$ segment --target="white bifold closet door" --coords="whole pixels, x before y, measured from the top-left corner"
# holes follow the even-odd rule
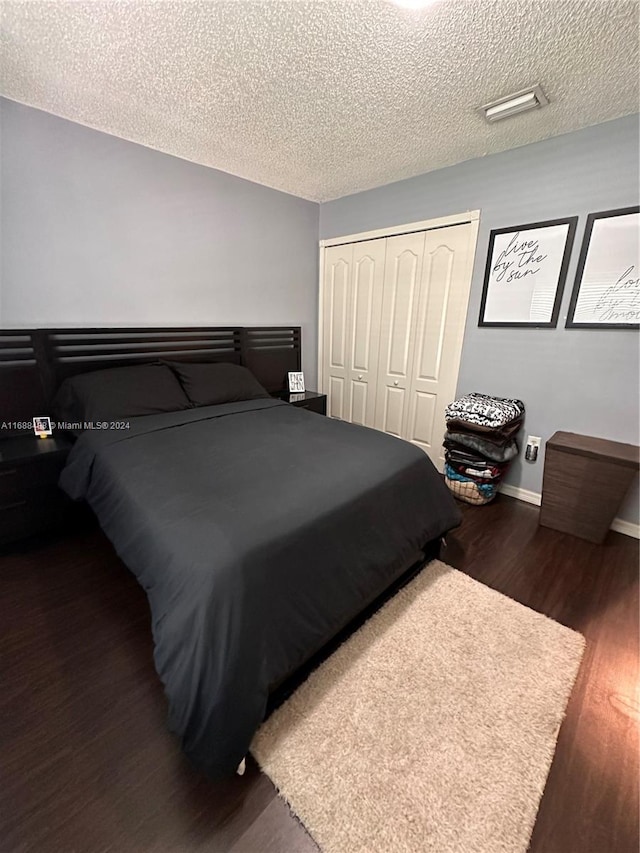
[[[471,223],[387,239],[379,380],[377,398],[376,427],[408,440],[422,448],[441,471],[444,464],[442,441],[445,430],[445,409],[455,396],[471,279],[473,252]]]
[[[440,470],[444,461],[442,443],[445,428],[444,409],[455,395],[470,285],[476,229],[469,223],[325,248],[324,260],[323,301],[323,389],[328,396],[328,415],[376,428],[421,446]]]
[[[415,329],[415,307],[418,303],[425,242],[425,232],[387,238],[380,345],[381,355],[379,363],[375,424],[376,428],[399,437],[405,437],[406,431],[408,406],[411,394],[411,371],[413,356]]]
[[[385,240],[372,240],[364,242],[326,248],[324,262],[323,345],[324,389],[328,399],[328,415],[354,423],[374,427],[380,322],[382,303],[385,249]]]

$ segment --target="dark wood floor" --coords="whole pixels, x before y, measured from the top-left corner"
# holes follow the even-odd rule
[[[251,762],[246,775],[221,784],[210,783],[190,769],[165,727],[165,700],[152,663],[152,647],[145,595],[98,531],[91,531],[0,558],[1,685],[0,700],[0,850],[46,853],[180,853],[228,851],[232,853],[309,853],[318,849],[275,794],[273,786]],[[638,853],[638,542],[613,533],[601,547],[537,526],[538,510],[501,495],[492,506],[465,509],[464,525],[450,538],[442,558],[475,578],[587,636],[587,652],[567,712],[530,847],[533,853]]]

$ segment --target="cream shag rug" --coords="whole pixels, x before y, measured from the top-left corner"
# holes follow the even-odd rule
[[[584,647],[584,637],[525,607],[438,561],[431,563],[345,643],[262,726],[251,745],[254,756],[325,853],[525,853],[554,753],[557,736]]]

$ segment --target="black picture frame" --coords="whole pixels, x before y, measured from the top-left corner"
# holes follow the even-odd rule
[[[502,328],[553,328],[557,326],[561,303],[568,270],[569,263],[577,226],[578,216],[556,219],[530,223],[491,230],[490,235],[478,324],[479,327]],[[523,321],[490,321],[484,319],[493,262],[493,256],[495,240],[497,236],[509,233],[557,226],[566,224],[568,228],[556,289],[551,319],[547,322]]]
[[[640,205],[597,212],[588,214],[587,221],[583,238],[565,326],[568,329],[627,329],[636,330],[640,329],[640,323],[590,323],[578,322],[574,320],[575,311],[578,301],[593,231],[594,224],[598,219],[611,218],[618,216],[640,213]]]

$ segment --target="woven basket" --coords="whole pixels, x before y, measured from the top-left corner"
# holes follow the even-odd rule
[[[497,493],[497,487],[492,495],[489,496],[483,493],[475,483],[471,480],[463,481],[451,479],[445,475],[445,483],[453,495],[458,499],[464,502],[475,505],[482,505],[487,504],[493,500]]]

